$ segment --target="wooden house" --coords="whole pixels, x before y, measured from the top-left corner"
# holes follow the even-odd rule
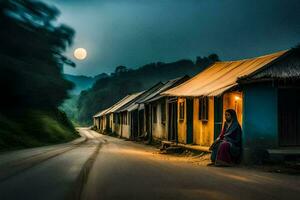
[[[300,156],[300,47],[289,50],[272,62],[266,65],[262,68],[244,77],[242,77],[237,81],[243,91],[243,95],[244,99],[243,104],[243,130],[244,134],[243,141],[244,146],[243,153],[245,162],[259,162],[264,159],[268,159],[271,157],[278,158]]]
[[[146,123],[148,120],[148,116],[149,118],[148,112],[149,112],[143,103],[139,103],[144,99],[160,88],[163,84],[164,83],[159,82],[147,90],[145,91],[131,102],[130,103],[123,106],[117,110],[116,111],[121,117],[121,121],[123,122],[122,127],[122,132],[120,132],[120,136],[132,139],[136,139],[140,137],[147,137],[148,131],[148,123]]]
[[[105,114],[108,110],[109,109],[104,109],[106,110],[103,110],[99,112],[93,116],[94,125],[99,131],[103,133],[104,132],[105,132],[107,128],[108,130],[108,125]]]
[[[116,110],[125,104],[129,102],[139,95],[141,93],[135,93],[137,94],[128,95],[126,96],[110,107],[100,112],[93,116],[94,122],[94,124],[100,132],[109,132],[114,133],[118,131],[119,127],[119,122],[118,124],[119,118],[119,116],[114,114],[115,109]]]
[[[128,104],[135,100],[138,96],[139,96],[144,92],[139,92],[127,96],[124,98],[110,109],[107,113],[112,117],[112,128],[111,132],[113,133],[121,136],[122,134],[122,126],[123,124],[127,124],[127,118],[124,118],[126,117],[120,115],[120,113],[116,112],[119,108],[123,107],[123,106]]]
[[[167,114],[169,111],[167,106],[167,102],[168,98],[164,96],[162,96],[159,94],[167,90],[180,84],[189,79],[189,76],[183,76],[185,77],[181,77],[167,81],[157,90],[147,97],[143,99],[140,103],[143,103],[147,109],[149,117],[147,117],[148,120],[146,121],[148,129],[149,135],[150,137],[147,139],[164,140],[168,140],[169,138],[168,130],[169,125],[169,121],[167,118]]]

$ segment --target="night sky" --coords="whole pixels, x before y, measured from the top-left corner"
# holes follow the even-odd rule
[[[76,31],[75,43],[67,54],[73,58],[72,53],[76,47],[86,48],[89,56],[83,61],[76,61],[77,68],[66,67],[64,73],[90,75],[95,75],[103,72],[110,73],[119,65],[123,65],[134,68],[152,62],[169,62],[184,58],[189,58],[195,60],[196,56],[203,56],[216,52],[222,60],[233,60],[257,56],[292,47],[300,42],[300,0],[294,0],[57,0],[49,1],[53,3],[61,10],[62,14],[59,20],[73,27]]]

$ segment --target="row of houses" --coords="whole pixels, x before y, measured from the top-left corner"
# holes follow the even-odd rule
[[[195,76],[191,78],[186,76],[165,82],[159,82],[147,90],[139,93],[128,95],[109,108],[98,113],[94,117],[94,124],[101,132],[112,132],[124,138],[135,139],[141,138],[149,140],[153,139],[174,142],[181,144],[189,144],[207,150],[221,131],[224,120],[224,111],[230,108],[236,110],[239,122],[242,126],[243,160],[246,163],[261,161],[267,155],[279,153],[292,153],[299,152],[300,144],[300,59],[299,49],[292,49],[259,57],[236,61],[217,62]]]

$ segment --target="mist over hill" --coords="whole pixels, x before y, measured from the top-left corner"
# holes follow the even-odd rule
[[[104,78],[108,76],[106,73],[102,73],[102,74],[97,75],[93,77],[80,75],[76,75],[64,74],[64,78],[74,83],[75,87],[69,92],[73,95],[79,95],[81,91],[86,90],[92,87],[93,84],[99,79]]]

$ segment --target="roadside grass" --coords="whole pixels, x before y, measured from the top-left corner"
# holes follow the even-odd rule
[[[66,142],[70,141],[80,136],[79,135],[74,128],[72,124],[68,119],[64,113],[58,110],[49,110],[45,111],[37,110],[28,110],[21,114],[17,115],[9,116],[5,116],[0,114],[0,151],[13,150],[17,149],[35,147]]]

